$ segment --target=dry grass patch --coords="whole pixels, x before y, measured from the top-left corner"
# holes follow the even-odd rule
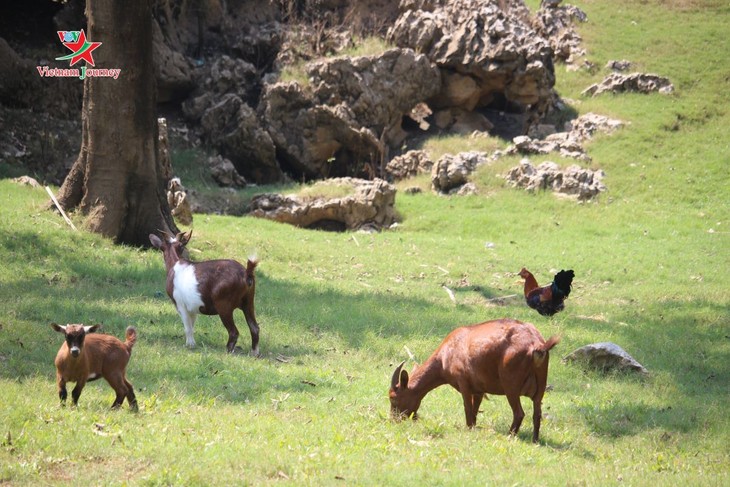
[[[354,194],[354,189],[351,185],[338,183],[338,182],[330,180],[324,180],[302,188],[297,192],[291,194],[303,201],[313,201],[319,199],[328,199],[343,198]]]

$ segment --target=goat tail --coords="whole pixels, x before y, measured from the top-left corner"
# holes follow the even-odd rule
[[[127,348],[130,353],[137,340],[137,332],[135,326],[128,326],[126,330],[125,337],[125,344]]]
[[[556,345],[560,342],[561,338],[558,336],[551,336],[541,347],[533,349],[533,357],[534,365],[536,368],[541,366],[547,356],[548,352]]]
[[[255,280],[255,276],[254,272],[257,265],[258,265],[258,261],[257,257],[253,256],[248,258],[247,263],[245,274],[245,282],[250,286],[254,285]]]

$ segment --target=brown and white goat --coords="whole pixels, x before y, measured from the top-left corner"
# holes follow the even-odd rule
[[[505,395],[513,411],[513,420],[509,433],[516,436],[525,415],[520,402],[520,396],[530,397],[533,402],[533,442],[538,442],[541,417],[541,402],[546,389],[548,372],[549,352],[559,341],[559,337],[552,337],[546,341],[532,324],[510,319],[502,319],[454,329],[426,362],[412,371],[410,375],[399,365],[393,374],[389,394],[392,414],[397,417],[413,415],[414,419],[424,396],[438,386],[449,384],[462,394],[467,427],[475,427],[479,407],[485,394]]]
[[[233,313],[237,308],[242,309],[251,334],[253,355],[258,356],[259,326],[256,320],[254,307],[255,287],[255,278],[254,271],[258,261],[249,258],[246,268],[234,260],[214,260],[198,262],[192,262],[182,257],[184,249],[191,237],[192,231],[186,233],[178,233],[176,237],[165,233],[162,239],[153,233],[149,237],[152,245],[162,251],[167,272],[167,294],[175,305],[185,327],[186,345],[191,348],[195,347],[193,332],[197,314],[218,315],[228,332],[227,352],[234,352],[239,334],[233,318]]]
[[[55,361],[57,376],[58,395],[63,405],[67,398],[66,382],[77,383],[72,391],[72,399],[75,407],[86,383],[103,377],[116,392],[116,397],[111,408],[117,408],[121,406],[125,397],[133,410],[137,410],[138,406],[132,384],[126,379],[126,368],[131,356],[131,352],[137,338],[136,328],[129,326],[126,330],[125,343],[114,336],[94,333],[101,325],[86,326],[79,324],[69,324],[64,327],[52,322],[51,327],[56,331],[64,334],[65,340],[58,351]]]

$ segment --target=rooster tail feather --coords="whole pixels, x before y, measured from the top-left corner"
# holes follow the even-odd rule
[[[554,280],[552,284],[552,291],[554,295],[562,295],[568,297],[570,293],[573,279],[574,277],[574,271],[572,270],[564,271],[566,270],[562,270],[555,275]]]

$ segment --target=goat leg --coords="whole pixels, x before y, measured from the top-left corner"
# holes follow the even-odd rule
[[[78,400],[85,385],[85,381],[78,381],[76,385],[72,391],[72,397],[73,405],[76,406],[78,405]]]
[[[189,348],[195,348],[196,344],[194,338],[194,326],[197,316],[198,315],[190,313],[181,306],[178,306],[178,312],[183,322],[186,336],[186,346]]]
[[[476,412],[477,412],[474,408],[474,396],[468,388],[463,386],[460,388],[462,394],[464,405],[465,414],[467,427],[472,428],[476,425]]]
[[[59,398],[61,402],[62,405],[65,405],[68,393],[67,394],[66,381],[64,380],[60,377],[58,377],[58,382],[57,380]]]
[[[533,443],[537,443],[539,439],[539,434],[542,414],[541,411],[541,399],[533,400],[533,437],[532,439]]]
[[[228,353],[234,353],[239,334],[233,318],[233,310],[225,309],[218,308],[220,318],[223,324],[226,328],[228,332],[229,338],[227,344],[227,349]]]
[[[513,421],[510,430],[510,435],[517,435],[524,417],[525,416],[524,411],[521,405],[519,393],[511,393],[506,395],[510,406],[513,412]]]
[[[127,394],[118,392],[117,391],[115,399],[111,407],[113,409],[117,409],[122,405],[123,401]]]
[[[479,412],[479,408],[484,397],[484,394],[473,394],[472,401],[473,399],[473,407],[475,418]]]
[[[128,388],[127,399],[131,410],[136,411],[138,411],[138,405],[132,384],[130,383],[125,379],[125,384]]]
[[[241,308],[243,312],[250,331],[252,342],[252,355],[258,357],[260,354],[258,347],[259,339],[259,326],[255,317],[254,301],[253,294],[245,298],[243,306]]]

